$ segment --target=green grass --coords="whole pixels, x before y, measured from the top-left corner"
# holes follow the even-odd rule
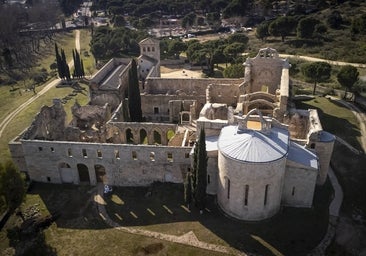
[[[80,56],[82,58],[84,67],[85,75],[89,76],[93,74],[96,69],[95,66],[95,60],[90,50],[90,46],[89,43],[91,39],[91,33],[89,30],[83,29],[84,30],[80,30]]]
[[[357,149],[362,150],[360,142],[361,134],[358,121],[354,114],[350,110],[339,103],[324,97],[316,97],[315,99],[308,101],[296,102],[296,107],[302,109],[306,109],[313,108],[318,109],[318,113],[320,118],[323,129],[345,140]]]
[[[42,232],[41,240],[36,244],[33,243],[37,250],[37,254],[32,255],[64,255],[147,255],[143,252],[149,252],[153,255],[189,255],[218,256],[223,254],[210,251],[138,235],[136,235],[113,229],[105,225],[101,218],[96,211],[93,201],[93,192],[96,187],[65,185],[45,184],[35,183],[33,188],[27,195],[27,199],[22,208],[24,213],[30,206],[36,206],[44,217],[50,213],[56,213],[60,214],[54,223]],[[13,214],[0,233],[0,254],[3,255],[4,251],[11,244],[17,244],[16,249],[17,254],[21,252],[22,244],[8,238],[7,235],[7,230],[21,225],[21,219]],[[158,248],[154,254],[151,253]]]
[[[282,212],[269,220],[258,222],[245,222],[227,218],[218,208],[213,197],[208,198],[207,211],[201,216],[194,206],[189,213],[183,206],[183,186],[179,184],[166,184],[155,184],[151,188],[141,187],[129,187],[115,188],[113,196],[106,200],[108,213],[111,218],[120,225],[138,228],[180,236],[192,230],[200,241],[227,246],[239,250],[264,255],[269,255],[268,249],[253,239],[252,235],[258,236],[285,255],[301,255],[311,250],[322,238],[326,230],[328,222],[328,204],[331,192],[331,188],[329,182],[323,188],[317,188],[313,209],[283,208]],[[151,191],[151,196],[146,195]],[[133,212],[137,218],[130,213]]]
[[[53,98],[63,98],[73,93],[73,89],[68,87],[64,88],[56,88],[54,87],[45,94],[39,97],[36,101],[31,104],[20,113],[9,123],[7,127],[4,131],[0,139],[0,159],[5,162],[8,159],[10,159],[10,155],[7,144],[10,140],[14,138],[30,125],[33,120],[35,116],[43,105],[51,106]],[[64,108],[67,113],[67,118],[68,122],[71,121],[71,107],[75,102],[76,99],[82,106],[88,102],[87,89],[83,93],[79,93],[75,96],[70,96],[70,101],[69,99],[65,105],[64,103]],[[85,84],[83,87],[86,88]]]

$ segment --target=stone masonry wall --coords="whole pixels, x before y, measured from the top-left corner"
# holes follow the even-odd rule
[[[189,152],[191,151],[191,147],[173,147],[141,145],[125,145],[68,142],[54,141],[22,140],[25,161],[28,167],[28,172],[31,179],[37,181],[44,182],[57,183],[70,182],[76,184],[80,184],[82,168],[88,168],[87,181],[94,186],[97,182],[97,176],[95,168],[101,166],[105,168],[104,183],[120,186],[141,186],[148,185],[155,181],[181,183],[186,172],[190,166]]]

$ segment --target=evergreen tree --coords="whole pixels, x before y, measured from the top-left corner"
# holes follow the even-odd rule
[[[81,58],[80,62],[81,68],[81,76],[84,77],[85,77],[85,73],[84,68],[83,61]]]
[[[191,180],[192,180],[190,172],[187,172],[185,181],[184,186],[184,198],[186,205],[187,203],[188,208],[190,208],[190,205],[192,201],[192,184]]]
[[[74,78],[77,77],[76,61],[74,49],[72,51],[73,60],[74,64],[74,68],[73,75]]]
[[[22,203],[25,196],[25,190],[24,181],[21,176],[20,173],[16,168],[12,161],[8,161],[4,166],[0,164],[0,196],[4,198],[6,205],[11,213]]]
[[[58,74],[61,79],[63,79],[65,77],[64,72],[65,74],[64,69],[62,62],[62,61],[58,48],[57,44],[55,42],[55,49],[56,59]]]
[[[129,108],[130,118],[132,122],[141,122],[142,120],[141,99],[139,88],[139,84],[137,72],[137,66],[136,62],[133,58],[131,62],[131,67],[129,71],[129,77],[128,82],[129,80],[128,91],[128,104]]]
[[[197,160],[196,187],[195,196],[196,204],[200,211],[202,211],[205,207],[206,199],[207,177],[207,160],[208,160],[205,141],[205,132],[203,128],[202,127],[200,134],[200,136],[198,142],[198,153]]]
[[[65,53],[63,49],[61,49],[61,56],[62,64],[64,71],[65,71],[64,76],[68,82],[69,81],[71,80],[69,67],[67,63]]]
[[[80,56],[77,50],[75,48],[75,60],[76,62],[75,67],[76,71],[76,75],[78,78],[82,77],[81,66],[80,60]]]

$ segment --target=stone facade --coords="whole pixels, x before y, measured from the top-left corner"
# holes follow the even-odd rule
[[[316,183],[321,184],[325,181],[335,138],[322,130],[316,110],[297,110],[289,108],[289,61],[279,58],[276,50],[268,48],[261,49],[255,58],[248,58],[245,64],[244,79],[177,79],[160,77],[160,53],[159,42],[153,39],[146,39],[140,42],[141,55],[138,60],[142,109],[145,122],[139,123],[125,122],[129,119],[127,93],[130,62],[123,59],[111,59],[90,81],[90,103],[86,106],[74,105],[73,110],[73,121],[65,125],[65,113],[59,101],[55,101],[53,106],[43,108],[29,128],[9,144],[11,154],[21,171],[26,172],[32,180],[52,183],[95,184],[99,182],[119,186],[146,186],[155,181],[182,183],[187,172],[191,170],[193,146],[201,128],[205,128],[208,159],[207,194],[217,195],[218,203],[227,214],[243,220],[260,220],[268,218],[277,213],[282,206],[311,207]],[[233,157],[218,146],[223,130],[236,126],[239,133],[256,134],[259,144],[270,141],[271,131],[281,131],[288,139],[272,145],[272,149],[284,150],[283,156],[265,162],[268,153],[257,149],[260,161],[249,161]],[[244,144],[242,152],[255,152],[253,144]]]

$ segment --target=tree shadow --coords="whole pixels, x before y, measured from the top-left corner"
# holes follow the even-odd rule
[[[217,205],[215,196],[208,196],[205,212],[201,215],[196,207],[192,206],[190,210],[184,205],[183,196],[184,189],[182,184],[163,183],[155,183],[148,187],[114,187],[113,193],[109,196],[104,196],[97,203],[92,200],[96,187],[36,183],[31,193],[39,195],[48,211],[60,213],[59,218],[55,221],[58,228],[81,229],[106,229],[111,227],[105,224],[105,217],[99,214],[97,207],[104,206],[109,217],[115,222],[122,226],[149,230],[179,236],[187,233],[192,230],[200,241],[216,244],[226,244],[240,251],[264,255],[271,255],[270,249],[266,247],[266,243],[272,246],[285,255],[304,255],[316,246],[323,237],[327,229],[328,221],[328,207],[331,194],[331,187],[328,181],[325,186],[316,188],[313,208],[308,209],[283,207],[277,215],[268,220],[256,222],[247,222],[234,219],[225,215]],[[255,237],[266,242],[261,243]]]

